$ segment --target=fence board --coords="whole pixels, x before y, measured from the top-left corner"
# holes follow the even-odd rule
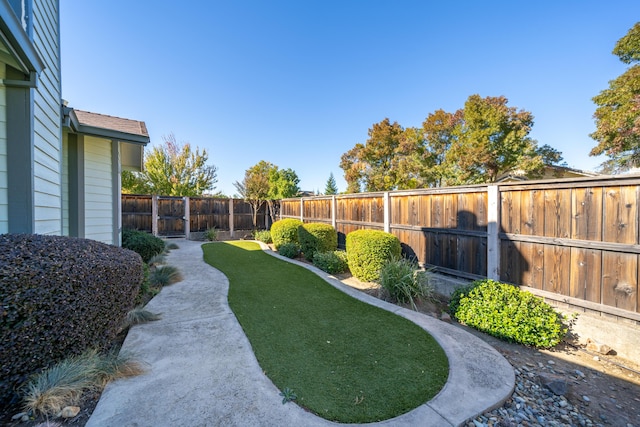
[[[602,276],[602,251],[593,249],[575,248],[571,248],[571,259],[570,296],[598,303],[602,302],[600,279]]]
[[[542,290],[544,281],[544,245],[538,243],[520,242],[519,254],[515,253],[511,255],[519,255],[522,259],[526,261],[526,268],[522,269],[520,282],[515,282],[534,288]]]
[[[600,186],[596,188],[591,187],[577,188],[573,190],[572,203],[572,217],[573,221],[571,239],[591,240],[598,241],[602,240],[602,227],[603,213],[602,196],[603,190]]]
[[[604,217],[603,221],[604,227],[603,240],[609,242],[634,244],[638,244],[638,212],[637,208],[638,202],[638,187],[624,186],[618,187],[610,187],[606,192],[604,204]]]
[[[567,238],[571,235],[570,230],[570,226],[571,190],[567,189],[553,189],[544,191],[544,236],[550,237]]]
[[[602,299],[604,304],[618,308],[631,311],[637,311],[638,275],[638,255],[632,254],[608,253],[604,253],[602,262],[604,275],[603,276]]]
[[[545,245],[544,250],[543,285],[543,290],[555,293],[561,295],[569,296],[570,262],[571,249],[567,247]]]
[[[535,189],[530,191],[521,191],[520,210],[520,230],[521,234],[530,235],[541,235],[544,227],[544,211],[545,207],[544,202],[544,191]]]

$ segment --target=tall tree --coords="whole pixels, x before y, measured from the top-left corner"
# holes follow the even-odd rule
[[[278,214],[279,207],[278,200],[294,197],[299,194],[300,190],[299,185],[299,179],[295,171],[291,169],[280,169],[276,166],[269,171],[269,189],[267,202],[272,222],[275,222]]]
[[[255,165],[245,171],[245,175],[242,182],[235,182],[234,185],[246,201],[250,204],[252,212],[252,219],[253,227],[257,229],[257,214],[261,206],[265,203],[269,196],[269,191],[270,187],[269,180],[270,171],[276,167],[270,163],[262,160]]]
[[[397,188],[397,169],[392,167],[399,146],[404,135],[404,129],[396,122],[392,123],[386,118],[379,123],[374,124],[368,133],[369,137],[364,145],[358,144],[342,156],[340,166],[345,172],[345,176],[348,186],[348,192],[359,192],[362,188],[366,191],[378,191],[391,190]]]
[[[522,169],[527,175],[539,172],[543,162],[536,151],[538,143],[529,137],[533,122],[533,115],[529,112],[507,106],[508,100],[504,96],[482,98],[478,95],[471,95],[466,101],[462,115],[462,121],[455,131],[455,139],[446,153],[447,175],[447,182],[453,184],[475,184],[495,181],[499,174],[515,168]]]
[[[338,190],[335,178],[332,172],[331,172],[329,177],[326,183],[324,194],[327,195],[334,195],[338,193]]]
[[[216,174],[217,170],[216,166],[207,164],[208,158],[206,150],[200,151],[197,146],[194,152],[189,143],[181,144],[177,142],[175,137],[173,133],[165,137],[162,145],[153,147],[150,153],[145,155],[144,172],[136,172],[122,171],[122,192],[127,193],[140,193],[170,196],[199,196],[206,192],[214,190],[217,181]]]
[[[616,43],[612,53],[618,56],[623,63],[633,65],[617,78],[609,82],[609,87],[592,99],[597,106],[594,116],[597,130],[590,135],[599,144],[590,151],[591,156],[605,154],[610,158],[601,165],[602,169],[608,172],[620,172],[640,165],[640,63],[640,21],[631,28],[627,34]]]
[[[257,214],[262,205],[267,203],[270,217],[274,222],[277,216],[277,200],[296,196],[300,192],[299,185],[299,179],[295,171],[291,169],[279,169],[275,164],[262,160],[255,165],[245,171],[245,175],[242,182],[233,182],[240,195],[251,205],[253,226],[257,228]]]

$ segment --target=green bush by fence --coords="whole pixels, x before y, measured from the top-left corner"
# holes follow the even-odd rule
[[[380,272],[383,266],[386,262],[394,257],[400,257],[401,253],[401,246],[397,237],[389,233],[377,230],[357,230],[350,233],[346,236],[346,248],[349,267],[352,274],[361,281],[375,281],[379,279]]]

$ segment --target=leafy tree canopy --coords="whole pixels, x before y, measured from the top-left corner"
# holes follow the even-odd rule
[[[257,212],[264,203],[267,202],[272,221],[275,221],[277,207],[273,201],[296,196],[300,192],[299,185],[299,179],[295,171],[291,169],[279,169],[275,164],[262,160],[255,165],[245,171],[245,175],[242,182],[235,181],[234,185],[236,189],[243,198],[249,202],[252,208],[254,228],[256,226],[257,216]]]
[[[504,96],[483,98],[478,95],[471,95],[467,100],[463,109],[450,113],[440,109],[428,115],[421,128],[404,128],[396,122],[392,123],[388,118],[372,126],[366,144],[357,144],[342,156],[340,166],[344,170],[349,192],[370,191],[381,191],[492,182],[502,173],[514,169],[520,170],[530,177],[541,176],[545,165],[556,164],[562,160],[561,153],[547,145],[538,148],[537,142],[529,137],[533,122],[533,115],[529,112],[508,106],[508,100]]]
[[[214,190],[217,181],[216,174],[217,170],[216,166],[207,164],[208,156],[206,150],[192,149],[189,143],[181,144],[177,142],[173,132],[165,137],[162,145],[153,147],[149,153],[145,155],[143,172],[122,171],[122,193],[144,194],[153,194],[167,196],[198,196]]]
[[[601,165],[602,170],[611,173],[623,171],[636,166],[640,166],[640,65],[636,63],[640,61],[640,21],[631,28],[627,34],[616,43],[613,53],[619,57],[621,61],[627,64],[637,64],[631,66],[620,76],[609,82],[609,87],[592,99],[597,106],[594,116],[596,124],[596,131],[589,135],[599,144],[590,151],[591,156],[605,154],[610,158]]]

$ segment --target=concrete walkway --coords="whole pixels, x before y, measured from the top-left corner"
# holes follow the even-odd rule
[[[148,311],[163,313],[161,320],[131,328],[121,350],[132,354],[148,365],[147,373],[137,377],[113,382],[107,386],[87,426],[133,426],[137,427],[184,426],[333,426],[337,425],[305,411],[293,403],[282,405],[279,391],[263,373],[254,356],[248,340],[227,303],[228,282],[225,275],[203,262],[200,242],[175,240],[181,249],[172,250],[168,258],[168,264],[178,267],[184,275],[184,281],[166,288],[147,305]],[[379,426],[457,426],[478,414],[501,405],[513,392],[515,376],[511,365],[488,344],[459,328],[438,320],[379,300],[349,287],[314,267],[298,263],[323,277],[332,285],[361,300],[393,312],[414,322],[429,332],[445,350],[450,362],[449,379],[442,391],[433,399],[408,413],[393,419],[366,425]]]

